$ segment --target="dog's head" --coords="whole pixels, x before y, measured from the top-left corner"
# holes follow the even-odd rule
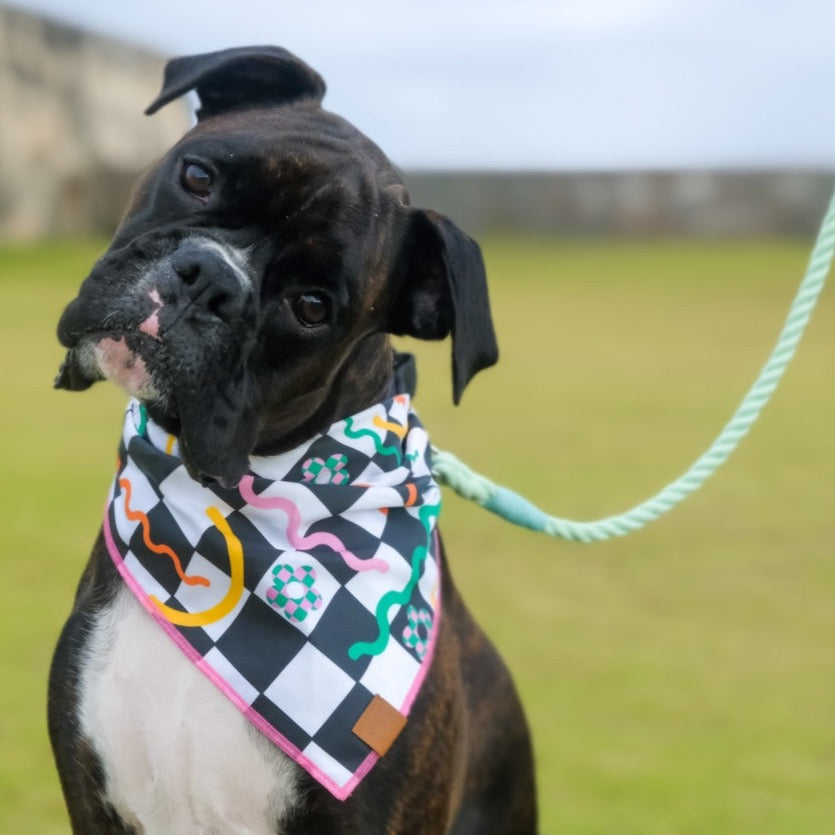
[[[194,89],[201,100],[197,123],[138,184],[132,203],[112,242],[61,317],[57,335],[68,351],[55,386],[79,391],[104,378],[111,379],[145,402],[156,421],[179,436],[184,461],[195,479],[235,484],[245,472],[250,451],[273,452],[287,448],[384,395],[390,382],[392,358],[387,333],[435,339],[453,335],[453,394],[456,404],[473,374],[498,360],[480,248],[443,215],[412,208],[397,173],[380,149],[347,122],[321,108],[325,87],[319,74],[282,48],[240,48],[173,60],[167,64],[163,89],[147,113]]]

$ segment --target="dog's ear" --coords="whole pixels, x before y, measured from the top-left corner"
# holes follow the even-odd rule
[[[498,348],[491,318],[485,269],[479,246],[447,218],[435,212],[411,209],[395,270],[395,295],[390,315],[388,331],[396,335],[407,335],[423,339],[441,339],[452,333],[452,363],[453,401],[458,404],[465,386],[477,372],[496,363],[498,359]]]
[[[159,95],[145,111],[146,115],[151,115],[168,103],[192,89],[196,90],[202,105],[197,113],[198,120],[223,112],[246,106],[287,103],[304,99],[322,100],[326,87],[320,75],[298,58],[283,48],[271,46],[235,48],[209,53],[172,59],[165,66],[163,87]]]

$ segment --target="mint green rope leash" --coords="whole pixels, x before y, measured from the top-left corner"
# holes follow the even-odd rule
[[[550,516],[517,493],[497,485],[468,467],[449,452],[433,448],[433,474],[440,483],[448,485],[458,493],[515,524],[568,540],[584,542],[601,541],[636,531],[663,515],[704,484],[728,458],[757,419],[776,388],[793,356],[826,280],[835,251],[835,195],[833,195],[821,225],[806,271],[774,349],[755,382],[736,411],[709,448],[685,473],[648,500],[621,514],[589,522],[581,522]]]

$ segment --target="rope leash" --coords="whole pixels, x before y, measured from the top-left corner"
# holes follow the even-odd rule
[[[835,253],[835,194],[833,194],[816,239],[805,274],[790,308],[786,321],[772,352],[756,380],[731,418],[708,449],[685,473],[647,500],[620,514],[589,522],[574,521],[549,515],[521,495],[494,483],[471,469],[449,452],[433,448],[433,474],[439,483],[448,485],[459,494],[514,524],[567,540],[583,542],[601,541],[636,531],[668,512],[707,481],[729,457],[757,419],[774,392],[795,352],[824,284]]]

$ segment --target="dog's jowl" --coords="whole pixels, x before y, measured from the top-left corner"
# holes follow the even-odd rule
[[[321,108],[325,83],[311,68],[283,49],[262,46],[171,60],[152,112],[192,89],[200,99],[197,125],[143,177],[115,237],[61,317],[57,335],[68,351],[55,385],[77,391],[108,378],[130,394],[102,526],[54,657],[49,692],[49,732],[72,824],[77,833],[288,833],[533,833],[536,815],[531,750],[525,719],[506,668],[465,607],[453,583],[437,527],[442,496],[432,477],[429,437],[411,407],[415,376],[412,359],[392,352],[389,334],[452,340],[452,387],[456,403],[473,375],[498,359],[479,247],[443,215],[411,207],[399,176],[379,148],[345,121]]]

